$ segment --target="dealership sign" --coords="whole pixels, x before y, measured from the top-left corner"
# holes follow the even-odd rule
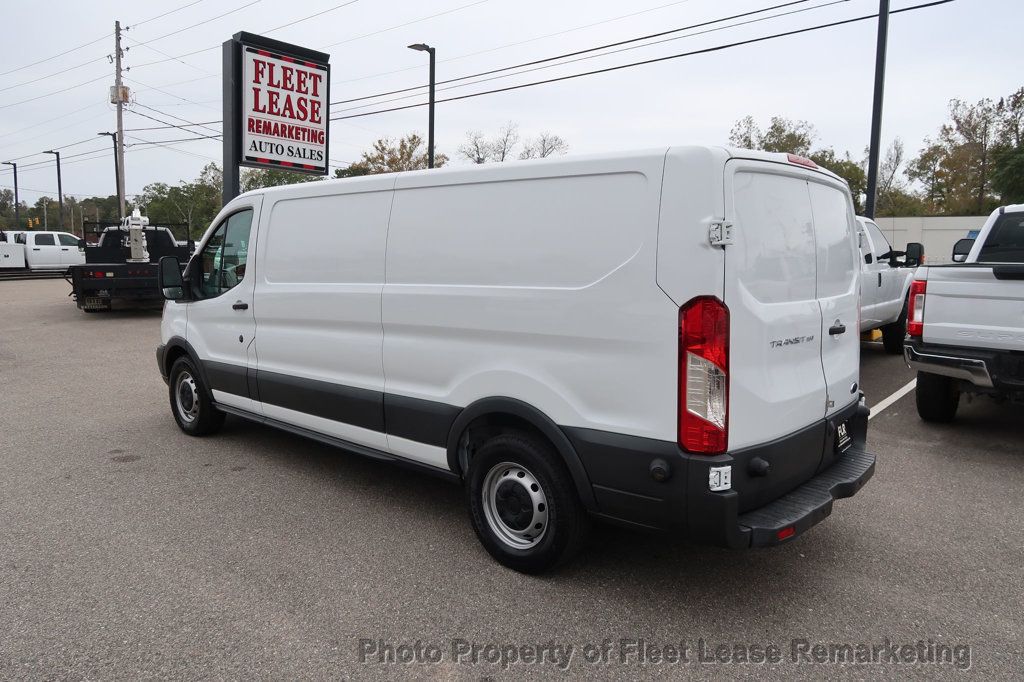
[[[272,168],[322,175],[328,172],[330,68],[327,54],[242,31],[224,44],[225,148],[225,170],[237,184],[237,166]],[[229,164],[235,167],[233,173],[226,168]]]

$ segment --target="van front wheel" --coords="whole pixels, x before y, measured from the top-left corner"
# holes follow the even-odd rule
[[[467,480],[467,501],[472,524],[480,541],[494,558],[509,568],[526,573],[542,573],[568,560],[579,550],[585,539],[589,520],[579,500],[571,477],[552,448],[532,437],[518,434],[501,434],[486,441],[471,460]]]
[[[169,395],[172,412],[179,427],[188,435],[199,436],[210,434],[220,429],[225,419],[225,414],[215,408],[209,397],[201,376],[189,358],[181,357],[175,361],[169,374]]]

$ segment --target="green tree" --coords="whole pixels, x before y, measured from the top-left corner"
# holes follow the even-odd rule
[[[280,169],[246,169],[242,170],[240,181],[241,191],[245,192],[262,188],[318,181],[324,176],[313,175]]]
[[[381,138],[374,143],[369,151],[364,151],[360,160],[343,169],[336,169],[335,177],[345,177],[423,169],[428,167],[427,154],[423,139],[415,132],[395,141],[390,138]],[[442,167],[449,160],[446,155],[435,152],[435,167]]]
[[[1001,204],[1024,203],[1024,147],[1001,149],[994,154],[992,176],[992,187],[999,195]]]

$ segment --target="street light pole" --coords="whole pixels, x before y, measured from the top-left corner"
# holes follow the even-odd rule
[[[865,213],[868,218],[874,219],[875,215],[880,147],[881,126],[887,45],[887,39],[889,12],[889,0],[879,0],[878,24],[872,119],[870,137],[868,171]]]
[[[43,153],[55,155],[56,161],[58,187],[59,215],[60,230],[65,229],[64,224],[64,213],[61,175],[60,154],[58,151],[49,150]]]
[[[434,128],[435,106],[435,72],[436,50],[434,48],[422,43],[408,45],[409,49],[428,52],[429,56],[429,103],[428,126],[428,168],[434,168]]]
[[[115,182],[119,198],[118,211],[119,222],[123,220],[123,202],[120,201],[121,181],[118,148],[118,136],[116,132],[99,132],[97,136],[110,136],[113,142],[114,152],[115,178]]]
[[[14,189],[15,211],[15,229],[20,231],[20,206],[18,188],[17,163],[8,161],[2,163],[6,165],[11,165],[13,169]]]

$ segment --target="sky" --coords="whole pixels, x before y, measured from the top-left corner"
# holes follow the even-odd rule
[[[0,161],[17,160],[22,201],[32,204],[42,195],[57,196],[53,158],[40,152],[61,148],[64,193],[82,197],[115,194],[111,140],[95,133],[116,130],[115,107],[109,103],[114,20],[125,26],[125,77],[134,101],[126,110],[126,193],[137,194],[149,183],[192,180],[207,163],[221,160],[221,142],[213,138],[180,142],[221,130],[221,42],[242,29],[331,54],[331,103],[427,84],[427,55],[405,47],[422,41],[436,47],[438,82],[785,4],[788,0],[561,0],[309,0],[285,3],[274,0],[47,0],[42,3],[5,3],[4,59],[0,62]],[[437,104],[436,149],[462,164],[456,151],[470,130],[492,135],[511,120],[525,139],[546,130],[567,140],[571,155],[679,144],[725,144],[734,121],[749,114],[762,124],[775,115],[812,122],[818,134],[817,144],[862,157],[869,138],[877,23],[865,21],[574,79]],[[882,143],[901,137],[911,158],[946,120],[949,99],[999,98],[1024,86],[1024,56],[1016,49],[1024,6],[1019,0],[955,0],[948,4],[891,16]],[[635,43],[534,66],[438,86],[438,99],[683,53],[876,13],[878,0],[808,0],[770,11]],[[329,156],[334,167],[355,161],[377,138],[427,132],[426,106],[332,122]],[[427,101],[424,90],[384,96],[331,106],[332,118]],[[161,121],[203,123],[205,127],[134,130],[164,125]],[[9,166],[1,167],[0,189],[14,186]],[[891,0],[893,11],[927,0]]]

